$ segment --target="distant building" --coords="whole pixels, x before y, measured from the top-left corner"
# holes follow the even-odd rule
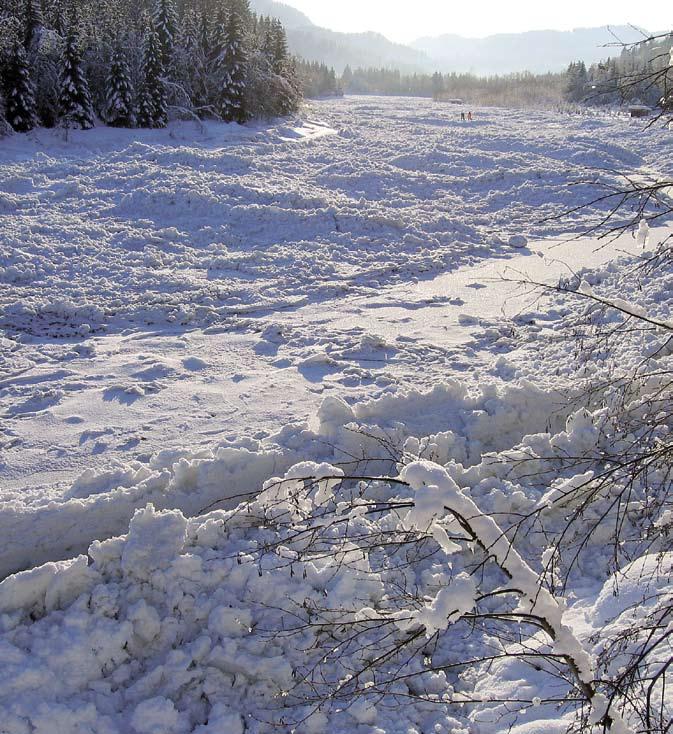
[[[629,113],[632,118],[640,118],[647,117],[651,114],[651,110],[648,106],[642,105],[631,105],[628,109]]]

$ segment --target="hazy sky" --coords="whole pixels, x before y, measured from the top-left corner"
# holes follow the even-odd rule
[[[424,35],[437,35],[448,32],[475,37],[501,32],[549,29],[567,30],[572,28],[634,23],[651,31],[668,30],[671,22],[670,4],[668,0],[651,0],[647,3],[635,3],[631,0],[564,0],[558,3],[545,0],[289,0],[282,0],[306,13],[314,23],[336,30],[345,31],[377,30],[393,40],[407,42]]]

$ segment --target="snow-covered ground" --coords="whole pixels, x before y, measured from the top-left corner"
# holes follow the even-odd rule
[[[589,198],[589,188],[567,184],[588,176],[584,166],[647,169],[670,156],[662,136],[624,120],[563,117],[540,113],[481,110],[472,126],[458,123],[454,109],[423,100],[351,99],[313,104],[304,119],[256,128],[183,124],[166,131],[99,130],[69,135],[43,131],[2,141],[0,322],[5,338],[1,357],[2,469],[5,486],[24,495],[25,490],[39,485],[38,496],[68,486],[81,470],[120,457],[144,458],[159,448],[182,444],[185,431],[195,446],[218,436],[262,435],[313,413],[324,392],[336,390],[358,399],[419,383],[417,366],[421,359],[429,381],[446,375],[446,367],[473,373],[473,356],[462,348],[472,317],[486,316],[481,289],[498,270],[464,272],[467,282],[434,280],[437,274],[520,253],[507,243],[512,235],[532,238],[529,252],[548,252],[576,267],[596,260],[589,242],[571,252],[555,250],[555,239],[592,221],[589,211],[561,221],[541,221]],[[424,333],[434,323],[439,334]]]
[[[539,486],[525,477],[502,479],[483,454],[512,450],[530,434],[549,432],[557,444],[579,447],[594,434],[566,408],[576,363],[561,325],[574,314],[567,302],[540,302],[540,294],[509,280],[528,278],[553,284],[586,268],[606,267],[586,279],[611,284],[614,258],[640,256],[642,249],[630,234],[608,244],[572,236],[595,221],[597,210],[553,218],[592,197],[590,178],[616,179],[618,169],[652,176],[671,170],[671,136],[626,119],[570,117],[538,112],[478,110],[470,126],[457,120],[454,108],[420,100],[350,98],[311,104],[301,118],[254,127],[178,124],[165,131],[97,130],[85,133],[38,132],[0,142],[0,577],[47,562],[62,561],[0,582],[0,707],[9,713],[0,723],[9,734],[65,732],[266,732],[262,701],[292,683],[293,672],[305,664],[293,643],[249,633],[286,619],[270,607],[281,595],[298,603],[331,594],[373,604],[388,581],[344,565],[325,589],[327,566],[315,565],[295,578],[264,564],[254,554],[267,535],[222,512],[304,460],[340,465],[366,458],[365,468],[377,473],[395,470],[394,445],[443,464],[460,462],[451,478],[495,509],[511,491],[519,510],[538,500]],[[302,725],[305,732],[498,732],[517,722],[501,711],[466,711],[455,705],[411,704],[407,714],[360,699],[344,713],[311,715]],[[501,663],[495,680],[476,683],[472,693],[514,686],[520,672]],[[658,284],[647,308],[668,319],[667,284]],[[588,609],[609,579],[597,571],[582,602]],[[425,684],[437,693],[448,691],[446,679],[426,675]],[[438,573],[422,563],[417,573],[426,580]],[[630,296],[649,298],[639,281]],[[64,561],[88,550],[91,560]]]

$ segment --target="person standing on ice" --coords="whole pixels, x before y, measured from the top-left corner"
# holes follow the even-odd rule
[[[468,121],[472,121],[473,119],[472,113],[470,110],[468,113]]]
[[[461,121],[465,121],[466,119],[465,112],[461,112]]]

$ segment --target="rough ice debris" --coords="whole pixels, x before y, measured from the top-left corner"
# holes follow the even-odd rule
[[[163,512],[158,513],[152,504],[148,504],[146,508],[136,511],[130,523],[128,537],[122,553],[122,569],[140,578],[147,577],[155,570],[167,568],[182,550],[186,539],[187,521],[180,511]]]
[[[163,697],[157,697],[144,701],[136,706],[131,719],[131,726],[136,734],[176,734],[187,730],[180,725],[180,715],[174,706],[173,702]]]

